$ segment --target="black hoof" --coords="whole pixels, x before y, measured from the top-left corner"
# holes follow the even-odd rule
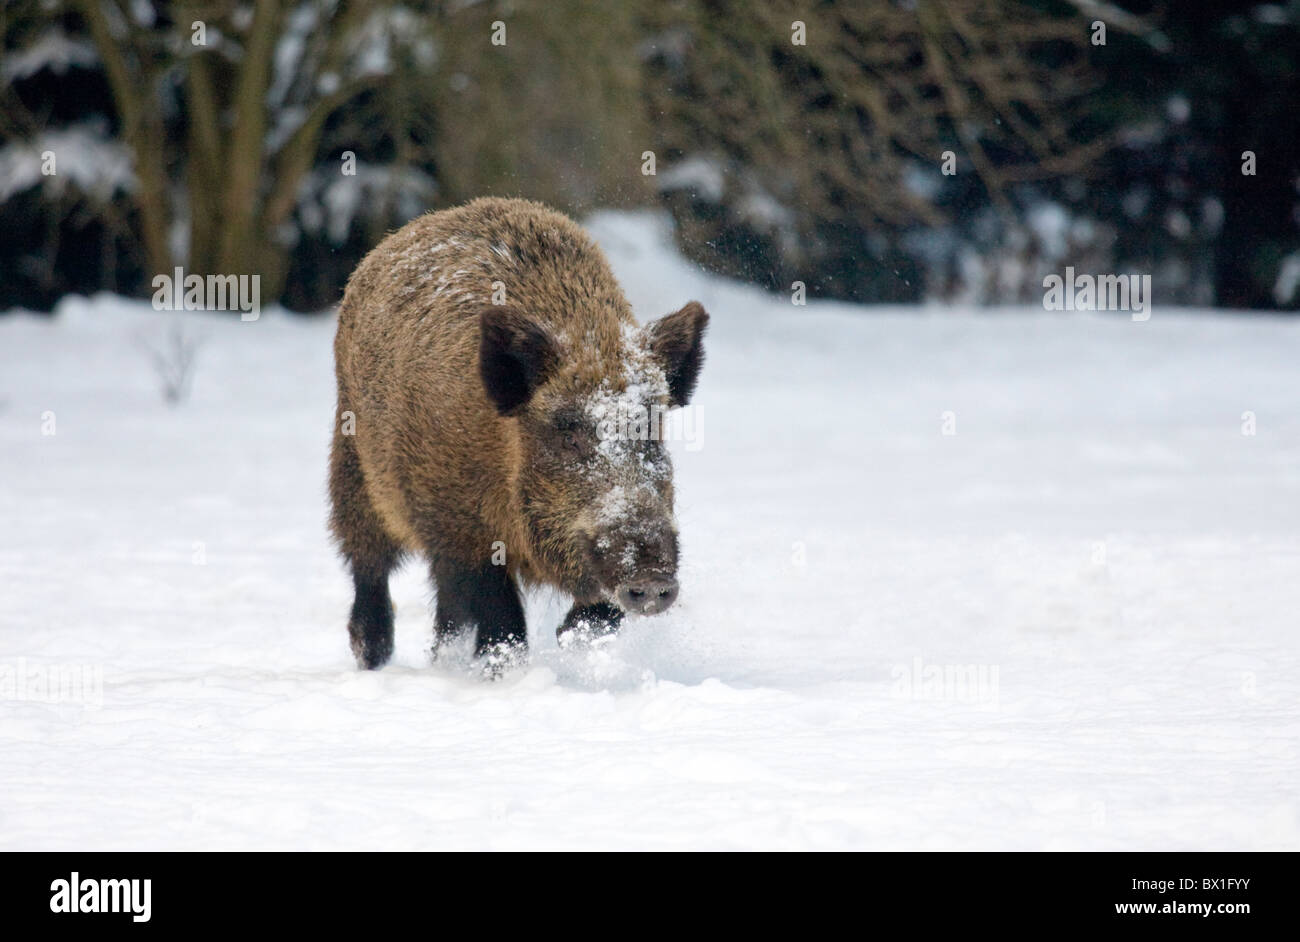
[[[479,647],[476,654],[481,664],[483,676],[491,681],[499,680],[511,671],[524,665],[527,660],[527,644],[514,640],[509,640]]]
[[[592,605],[579,606],[575,605],[566,616],[563,623],[557,630],[557,639],[562,646],[590,641],[616,634],[625,612],[610,603],[600,602]]]

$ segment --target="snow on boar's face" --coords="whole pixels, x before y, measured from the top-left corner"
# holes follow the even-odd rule
[[[486,393],[500,414],[513,419],[512,489],[538,579],[557,583],[583,605],[610,600],[626,611],[651,615],[667,609],[677,597],[677,535],[673,514],[672,464],[662,441],[666,409],[689,403],[703,360],[702,338],[709,316],[696,301],[642,329],[611,318],[587,326],[584,336],[556,336],[515,307],[491,306],[481,314],[480,370]]]

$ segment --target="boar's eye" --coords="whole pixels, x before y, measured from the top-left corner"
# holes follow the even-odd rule
[[[582,424],[576,417],[565,417],[558,420],[556,424],[556,430],[559,442],[567,451],[579,452],[584,451],[587,443]]]

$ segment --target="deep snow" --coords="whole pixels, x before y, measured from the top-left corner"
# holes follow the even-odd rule
[[[162,337],[169,316],[118,298],[66,299],[53,320],[15,313],[0,324],[0,848],[1297,848],[1300,552],[1300,322],[1156,308],[1148,323],[1113,315],[805,307],[700,273],[671,253],[658,217],[607,213],[590,220],[643,321],[697,297],[714,314],[696,415],[699,448],[674,446],[684,561],[679,605],[595,650],[558,650],[554,635],[565,601],[545,593],[530,600],[531,664],[494,684],[474,674],[465,645],[430,667],[430,592],[416,563],[394,580],[398,630],[395,664],[376,674],[354,669],[344,631],[350,587],[326,534],[325,463],[333,399],[330,319],[185,315],[186,330],[203,335],[191,401],[166,407],[141,342]],[[90,696],[45,703],[36,681],[87,666]],[[955,686],[954,668],[969,668],[974,687]],[[932,666],[954,682],[928,683]]]

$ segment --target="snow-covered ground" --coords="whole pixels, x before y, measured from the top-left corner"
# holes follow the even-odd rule
[[[192,399],[168,408],[141,344],[165,337],[167,315],[119,298],[66,299],[53,320],[18,313],[0,320],[0,848],[1071,848],[1296,849],[1300,715],[1300,321],[1160,309],[1145,324],[1121,315],[875,310],[815,302],[803,307],[697,272],[670,252],[656,217],[607,214],[591,220],[643,320],[698,297],[713,314],[694,446],[675,448],[684,561],[679,605],[596,650],[558,650],[553,633],[565,601],[543,593],[529,601],[531,664],[493,684],[473,674],[467,650],[430,666],[430,589],[414,563],[394,580],[398,633],[395,663],[376,674],[356,671],[345,640],[350,586],[326,536],[325,463],[332,416],[331,322],[265,312],[260,320],[186,314],[186,331],[202,335]],[[41,684],[82,679],[87,680],[50,704]]]

